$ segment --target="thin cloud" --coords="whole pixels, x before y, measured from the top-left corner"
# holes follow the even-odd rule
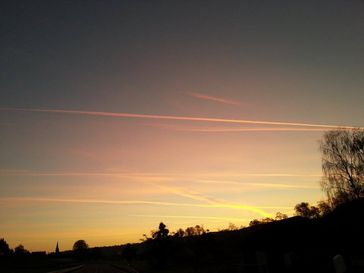
[[[220,97],[213,96],[201,93],[191,92],[189,92],[185,94],[187,94],[190,96],[203,100],[212,101],[225,104],[232,105],[240,105],[240,102],[224,98]]]
[[[132,214],[128,216],[136,217],[140,217],[157,218],[161,219],[168,218],[172,218],[191,219],[195,219],[210,220],[214,220],[233,221],[250,221],[251,219],[242,218],[234,217],[224,217],[204,216],[200,216],[180,215],[166,215],[148,214]]]
[[[237,128],[215,127],[191,127],[183,126],[168,124],[155,123],[148,126],[150,126],[163,129],[184,132],[190,132],[213,133],[218,133],[251,132],[323,132],[329,130],[328,128],[308,128],[286,127],[256,127],[248,128],[250,127]],[[336,128],[340,129],[344,130],[344,128]]]
[[[188,207],[211,208],[226,208],[226,206],[217,204],[213,205],[208,204],[186,203],[169,202],[157,201],[133,200],[110,200],[88,199],[79,199],[57,198],[30,197],[0,197],[0,202],[13,202],[17,203],[22,202],[39,202],[70,203],[93,204],[125,205],[150,205],[165,206]],[[255,206],[255,208],[262,209],[288,209],[291,207],[281,206]]]
[[[254,187],[272,188],[287,189],[293,189],[291,188],[298,189],[317,189],[321,188],[319,186],[309,185],[294,185],[290,184],[274,183],[247,183],[247,185]]]
[[[176,128],[172,128],[177,131],[192,132],[214,133],[238,132],[322,132],[328,130],[327,128],[188,128],[184,127]]]
[[[184,207],[207,208],[223,208],[238,209],[249,210],[257,213],[263,216],[271,216],[267,213],[258,208],[253,207],[244,205],[234,204],[208,204],[186,203],[156,201],[132,200],[109,200],[87,199],[75,199],[53,198],[25,197],[1,197],[0,202],[17,202],[15,203],[24,202],[35,202],[58,203],[70,203],[93,204],[118,205],[144,205],[167,206]]]
[[[337,129],[338,127],[348,129],[355,129],[358,127],[350,126],[344,126],[325,124],[303,123],[295,122],[273,121],[263,121],[255,120],[235,119],[215,118],[203,117],[179,116],[163,115],[145,114],[123,113],[108,112],[88,111],[75,110],[53,109],[45,109],[23,108],[0,108],[1,111],[17,111],[30,112],[53,113],[64,114],[79,115],[98,116],[120,118],[127,118],[148,119],[171,120],[181,121],[202,122],[224,123],[237,124],[246,124],[269,125],[291,126],[300,127],[313,127],[322,128]]]
[[[154,183],[157,182],[177,182],[183,180],[193,183],[217,185],[233,185],[234,187],[245,188],[252,188],[265,189],[269,188],[280,189],[318,189],[320,186],[310,185],[285,184],[283,183],[264,183],[260,182],[256,183],[244,182],[240,182],[232,179],[239,179],[243,177],[311,177],[315,178],[323,176],[319,174],[299,174],[277,173],[260,174],[252,173],[224,174],[203,173],[199,174],[189,175],[174,173],[157,173],[113,172],[54,172],[18,170],[12,170],[0,169],[0,176],[10,176],[33,177],[90,177],[94,176],[97,177],[126,178],[145,183],[160,187],[163,187],[159,184]],[[213,177],[211,180],[204,177]],[[184,194],[187,195],[186,191]]]
[[[319,186],[309,185],[284,184],[282,183],[250,183],[234,181],[222,180],[210,180],[202,179],[200,180],[194,180],[194,182],[205,184],[226,185],[232,185],[240,187],[260,188],[264,188],[289,189],[319,189]]]
[[[255,132],[323,132],[329,130],[326,128],[310,128],[302,127],[304,128],[290,127],[250,127],[235,128],[219,127],[190,127],[177,125],[158,123],[154,123],[152,124],[148,124],[148,126],[168,130],[179,132],[185,132],[208,133],[232,133]],[[344,128],[336,128],[340,129],[344,130]]]
[[[127,172],[129,171],[121,172],[82,172],[54,171],[34,171],[30,170],[8,169],[0,169],[0,176],[106,176],[142,178],[169,179],[178,178],[189,179],[204,177],[221,177],[225,179],[228,177],[321,177],[321,174],[290,173],[242,173],[238,172],[234,173],[220,173],[206,172],[196,173],[188,175],[181,173],[165,173],[143,172]]]
[[[56,198],[49,198],[27,197],[6,197],[4,198],[0,198],[0,201],[9,201],[22,202],[20,201],[29,202],[44,202],[67,203],[79,203],[100,204],[123,205],[154,205],[167,206],[200,207],[208,207],[203,204],[176,203],[172,202],[151,201],[137,200],[110,200],[88,199],[78,199]]]
[[[170,192],[182,197],[186,197],[196,201],[202,201],[208,203],[209,206],[219,208],[224,208],[244,210],[256,213],[262,216],[267,217],[271,216],[271,215],[260,208],[253,206],[235,203],[220,199],[213,198],[202,194],[198,192],[184,189],[177,187],[176,187],[161,185],[157,183],[150,183],[165,190],[169,190]]]

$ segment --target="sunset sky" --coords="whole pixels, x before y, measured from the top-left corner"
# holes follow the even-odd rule
[[[304,200],[313,204],[325,198],[320,189],[321,165],[319,141],[324,131],[340,126],[355,127],[364,126],[364,2],[359,0],[263,1],[153,1],[137,0],[133,1],[1,1],[0,9],[0,234],[13,248],[22,243],[27,249],[53,251],[58,240],[61,250],[70,249],[76,240],[83,239],[91,246],[113,245],[137,241],[163,221],[171,231],[199,224],[210,230],[226,228],[230,222],[238,226],[247,225],[251,219],[274,216],[277,211],[292,215],[294,205]]]

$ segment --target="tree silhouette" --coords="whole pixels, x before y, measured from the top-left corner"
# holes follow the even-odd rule
[[[322,188],[326,193],[331,205],[335,205],[359,198],[364,197],[364,131],[359,129],[347,130],[337,129],[325,133],[321,141],[320,146],[322,157],[322,161],[323,177],[321,183]]]
[[[79,240],[75,242],[73,246],[73,251],[78,252],[87,250],[89,246],[88,245],[85,240]]]
[[[324,201],[319,201],[317,204],[317,206],[320,212],[321,217],[322,216],[326,215],[332,211],[332,208],[328,202]]]
[[[193,227],[187,227],[185,231],[186,236],[192,236],[196,235],[195,228]]]
[[[276,221],[283,220],[288,218],[288,215],[284,214],[280,212],[277,212],[275,218],[268,217],[260,219],[254,219],[250,221],[249,226],[249,227],[256,226],[256,225],[270,223]]]
[[[288,215],[280,212],[277,212],[275,218],[275,220],[279,221],[277,220],[283,220],[288,218]]]
[[[205,233],[205,231],[203,227],[204,226],[196,225],[195,228],[195,235],[201,235]]]
[[[179,228],[174,234],[173,236],[178,237],[184,237],[186,235],[185,231],[181,228]]]
[[[228,226],[227,230],[233,231],[234,230],[238,230],[239,229],[235,224],[231,223],[229,223]]]
[[[157,231],[153,231],[152,234],[153,239],[159,239],[168,237],[169,231],[166,227],[166,226],[162,221],[159,225],[159,229]]]
[[[4,238],[1,238],[0,241],[0,256],[5,256],[10,254],[11,253],[11,249],[10,249],[8,244],[7,243]]]
[[[261,221],[257,219],[254,219],[249,222],[249,227],[255,226],[262,223],[261,222]]]
[[[298,204],[294,207],[296,215],[301,216],[307,218],[313,219],[314,218],[318,218],[320,215],[320,209],[314,206],[310,206],[309,203],[305,202],[302,202]]]
[[[15,246],[14,253],[16,256],[23,256],[30,253],[29,252],[29,251],[25,249],[23,245],[19,244],[21,245],[18,245],[16,248]]]

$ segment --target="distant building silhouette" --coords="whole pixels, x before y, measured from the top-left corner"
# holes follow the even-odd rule
[[[59,249],[58,240],[57,243],[55,251],[56,254],[59,254]]]

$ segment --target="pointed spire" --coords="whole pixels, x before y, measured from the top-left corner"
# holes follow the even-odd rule
[[[59,249],[58,240],[57,243],[55,251],[56,254],[59,254]]]

